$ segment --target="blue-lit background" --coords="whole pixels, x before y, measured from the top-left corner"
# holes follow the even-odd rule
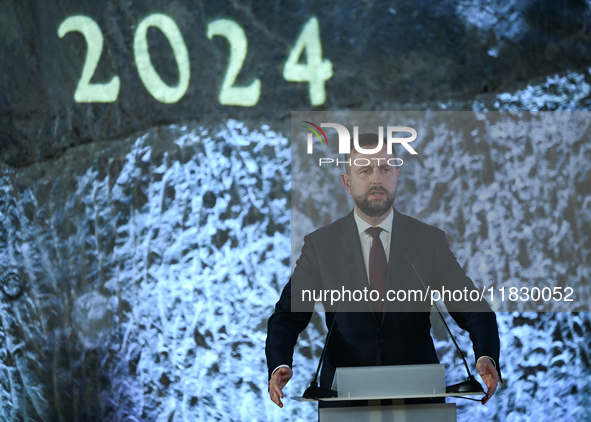
[[[97,148],[96,144],[64,156],[56,164],[37,166],[24,177],[15,172],[5,179],[2,195],[2,260],[15,268],[26,268],[21,281],[25,292],[15,300],[4,301],[2,309],[2,415],[4,419],[64,420],[101,418],[107,420],[314,420],[316,406],[287,399],[285,408],[280,410],[268,400],[263,346],[267,319],[290,272],[290,159],[288,139],[264,126],[250,130],[237,121],[229,121],[215,129],[172,126],[151,131],[144,136]],[[588,420],[590,405],[590,314],[502,314],[498,315],[502,340],[502,363],[505,382],[487,406],[459,401],[459,420],[468,420],[476,415],[486,420]],[[300,395],[311,377],[322,344],[324,327],[317,316],[298,343],[294,367],[296,376],[286,389],[288,396]],[[441,326],[434,319],[434,337],[450,383],[463,378],[463,369]],[[403,209],[411,194],[403,181],[397,201]],[[470,341],[456,329],[463,350],[471,350]],[[589,174],[589,168],[579,164],[572,177]],[[445,219],[447,214],[432,210],[428,220]],[[569,145],[555,145],[558,151],[568,154]],[[589,233],[581,230],[580,237],[588,239]],[[588,193],[582,202],[589,207]],[[450,233],[452,249],[456,236]],[[579,231],[589,222],[583,219]]]

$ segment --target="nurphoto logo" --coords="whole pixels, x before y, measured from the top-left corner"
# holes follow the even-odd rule
[[[307,154],[313,154],[313,134],[323,143],[323,138],[328,146],[328,139],[321,127],[328,127],[333,128],[337,131],[339,139],[339,154],[350,154],[350,132],[345,126],[335,123],[321,123],[320,126],[308,121],[302,122],[312,126],[303,126],[313,132],[307,134]],[[415,141],[417,137],[417,133],[415,129],[411,127],[393,126],[387,126],[386,135],[387,153],[392,154],[392,144],[400,144],[412,155],[418,154],[408,143]],[[364,148],[359,145],[359,133],[358,126],[353,126],[353,139],[355,150],[363,154],[376,154],[382,149],[384,140],[384,126],[378,126],[378,144],[373,148]],[[324,157],[319,159],[319,166],[336,162],[336,166],[347,163],[343,160]],[[389,166],[402,166],[403,160],[399,158],[393,158],[386,161]],[[412,134],[410,137],[394,137],[394,133],[405,132]],[[366,158],[358,158],[354,161],[361,160],[365,160],[370,161]],[[355,163],[359,165],[366,165],[368,164]],[[350,166],[352,160],[348,160]]]

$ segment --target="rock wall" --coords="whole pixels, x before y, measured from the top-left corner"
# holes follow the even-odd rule
[[[591,62],[590,8],[587,0],[571,0],[563,5],[550,0],[413,1],[342,1],[334,5],[319,1],[293,2],[246,2],[238,0],[203,2],[150,0],[128,3],[116,0],[98,3],[67,0],[27,1],[0,4],[2,48],[0,151],[2,161],[16,167],[59,156],[68,148],[100,140],[115,140],[162,125],[192,120],[217,124],[230,118],[267,124],[288,120],[290,110],[306,110],[317,104],[322,109],[378,110],[471,109],[475,98],[493,109],[496,94],[522,89],[530,83],[538,84],[550,75],[585,71]],[[188,83],[185,94],[169,105],[154,98],[141,78],[135,39],[139,25],[153,14],[164,14],[173,21],[180,35],[177,39],[152,26],[147,30],[148,57],[163,83],[173,87],[180,83],[180,67],[171,44],[187,49]],[[218,19],[230,19],[243,29],[247,47],[244,62],[239,66],[235,87],[248,86],[258,78],[261,84],[260,96],[254,105],[246,107],[225,105],[218,98],[229,61],[229,41],[222,36],[207,37],[210,23]],[[321,58],[332,63],[332,76],[317,84],[288,81],[283,75],[284,65],[310,17],[317,18]],[[80,103],[74,100],[90,46],[100,52],[95,69],[90,66],[91,84],[106,84],[117,76],[120,86],[113,102]],[[58,36],[58,30],[67,18],[83,15],[95,22],[98,34],[86,37],[76,30]],[[313,104],[310,96],[325,88],[326,99]]]
[[[83,146],[75,154],[69,152],[50,165],[44,162],[9,176],[11,183],[3,183],[2,206],[1,262],[11,270],[20,294],[5,296],[2,305],[3,364],[2,420],[114,420],[247,419],[248,409],[265,390],[264,343],[267,319],[281,283],[288,277],[289,238],[289,158],[286,139],[266,128],[252,133],[239,123],[231,120],[214,131],[197,126],[153,129],[138,139]]]

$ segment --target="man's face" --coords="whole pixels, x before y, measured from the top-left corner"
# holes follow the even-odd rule
[[[389,212],[394,202],[396,193],[399,174],[399,168],[388,165],[387,161],[393,157],[387,153],[385,144],[381,151],[375,154],[362,154],[352,151],[351,158],[351,165],[349,174],[342,174],[341,179],[349,194],[351,194],[358,209],[369,217],[379,217]],[[394,159],[392,163],[398,163]],[[367,149],[373,146],[366,146]]]

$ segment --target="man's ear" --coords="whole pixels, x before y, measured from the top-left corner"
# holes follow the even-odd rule
[[[348,174],[344,173],[342,173],[341,176],[341,180],[343,184],[347,190],[349,194],[351,194],[350,183],[350,177]]]

